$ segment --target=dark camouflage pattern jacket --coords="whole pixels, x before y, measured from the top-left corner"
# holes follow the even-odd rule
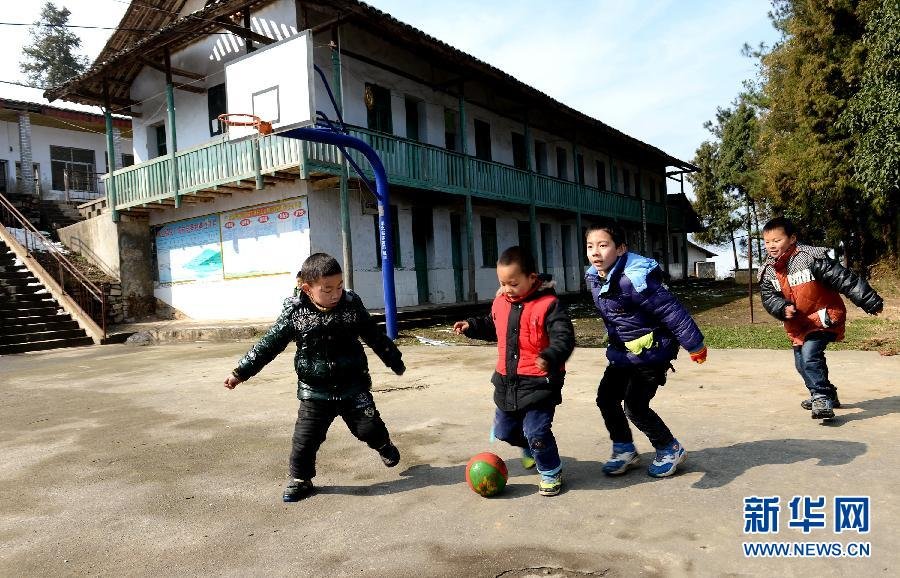
[[[298,378],[297,397],[302,400],[344,400],[371,387],[367,358],[359,339],[365,341],[386,365],[399,375],[405,370],[400,351],[370,316],[358,295],[350,291],[344,291],[344,297],[335,308],[325,311],[318,309],[305,294],[285,299],[283,311],[269,330],[241,359],[233,374],[244,381],[258,373],[293,341],[297,344],[294,363]]]

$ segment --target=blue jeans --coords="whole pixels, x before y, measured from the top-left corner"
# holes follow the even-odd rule
[[[802,345],[793,347],[796,368],[812,396],[832,396],[835,390],[834,386],[828,381],[828,370],[825,357],[825,350],[828,344],[835,340],[835,335],[828,332],[815,332],[808,335]]]
[[[494,428],[494,436],[514,446],[530,449],[540,473],[550,475],[557,473],[561,467],[561,461],[555,439],[551,430],[555,409],[555,405],[539,405],[516,411],[505,411],[497,409],[495,413]]]

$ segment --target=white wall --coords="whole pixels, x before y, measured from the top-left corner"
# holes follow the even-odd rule
[[[59,146],[85,149],[94,151],[96,173],[106,173],[106,135],[102,133],[62,129],[33,124],[35,120],[32,116],[31,130],[32,162],[39,164],[42,196],[48,199],[64,199],[64,189],[54,190],[52,184],[50,146]],[[0,158],[7,161],[7,176],[8,190],[16,191],[15,172],[15,163],[20,161],[20,152],[17,122],[0,121]],[[131,154],[132,144],[131,139],[122,139],[116,154],[120,159],[123,152]]]

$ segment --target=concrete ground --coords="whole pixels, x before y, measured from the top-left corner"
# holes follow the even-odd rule
[[[489,347],[416,347],[403,349],[409,372],[398,378],[372,358],[376,402],[403,456],[400,466],[389,470],[337,420],[319,454],[318,493],[298,504],[283,504],[281,498],[296,406],[291,347],[257,377],[230,392],[220,385],[249,343],[194,343],[142,347],[115,345],[0,357],[0,576],[72,575],[549,576],[822,575],[871,576],[900,574],[897,479],[900,469],[900,358],[865,352],[828,352],[831,371],[845,405],[832,425],[820,425],[798,406],[805,394],[789,351],[715,350],[701,367],[680,359],[654,405],[690,453],[683,472],[670,479],[651,480],[643,469],[652,457],[646,437],[635,434],[644,465],[620,478],[606,478],[599,472],[610,446],[593,399],[605,363],[602,349],[578,349],[569,364],[569,376],[554,427],[565,463],[565,493],[549,499],[536,494],[536,475],[522,470],[515,448],[487,441],[493,408],[488,380],[496,353]],[[747,559],[741,542],[871,542],[870,558]],[[464,466],[470,456],[486,449],[500,454],[511,467],[507,492],[491,500],[478,497],[464,484]],[[766,536],[745,536],[743,502],[747,496],[781,496],[780,533]],[[871,496],[871,532],[832,534],[834,495]],[[791,496],[826,496],[828,528],[805,534],[787,526]]]

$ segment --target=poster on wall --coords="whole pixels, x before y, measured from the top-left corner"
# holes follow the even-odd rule
[[[247,208],[221,214],[222,257],[224,276],[230,278],[296,272],[310,253],[308,209],[305,197],[260,206]]]
[[[202,217],[165,224],[156,234],[156,245],[158,278],[161,283],[172,283],[201,280],[212,278],[222,278],[222,255],[220,238],[219,215],[208,215]]]

